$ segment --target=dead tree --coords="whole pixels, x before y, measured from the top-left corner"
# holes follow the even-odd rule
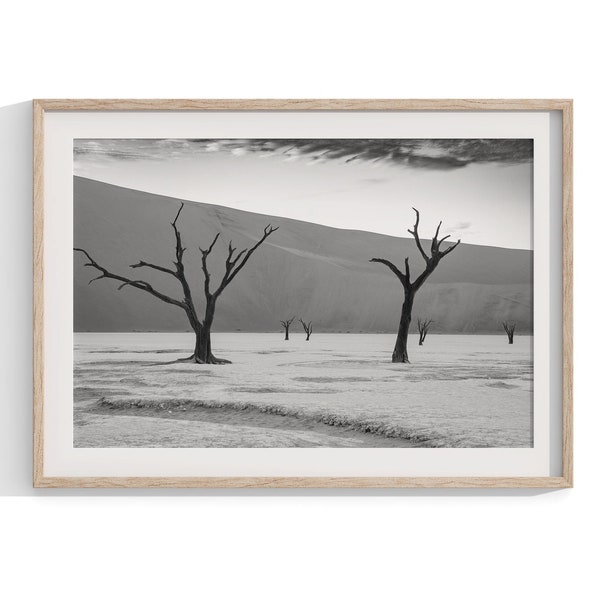
[[[422,319],[418,318],[417,323],[419,334],[419,345],[421,346],[425,340],[430,326],[433,321],[434,320],[428,319],[421,320]]]
[[[514,333],[515,329],[515,323],[504,321],[502,325],[508,337],[508,342],[509,344],[513,344]]]
[[[129,266],[133,268],[149,268],[170,275],[180,282],[184,299],[173,298],[156,290],[148,283],[142,280],[136,280],[113,273],[96,262],[84,248],[74,248],[75,251],[83,253],[89,261],[84,264],[98,270],[100,275],[92,279],[89,283],[106,278],[122,282],[118,290],[128,286],[144,291],[164,302],[179,307],[184,311],[195,334],[195,346],[193,355],[181,361],[203,364],[227,364],[231,361],[216,358],[212,353],[211,342],[211,329],[213,324],[217,300],[226,288],[243,268],[257,248],[277,229],[269,225],[264,229],[262,237],[250,248],[244,249],[236,253],[236,249],[229,243],[224,275],[217,287],[211,290],[210,283],[211,276],[208,269],[207,260],[221,233],[217,234],[210,245],[206,250],[199,248],[202,256],[201,262],[204,279],[205,311],[203,320],[198,315],[184,270],[183,255],[186,249],[182,244],[181,234],[176,224],[184,205],[183,201],[172,223],[175,239],[175,255],[174,268],[164,267],[141,260],[137,263]]]
[[[290,319],[280,321],[285,330],[285,341],[289,341],[289,330],[290,326],[295,319],[295,316]]]
[[[438,225],[435,235],[431,242],[430,256],[425,252],[418,233],[419,217],[419,211],[413,208],[416,214],[416,222],[413,230],[407,230],[414,238],[418,249],[426,264],[425,268],[420,275],[411,282],[411,276],[408,257],[404,262],[405,267],[403,272],[389,260],[381,258],[372,258],[369,262],[377,262],[385,265],[399,278],[404,290],[404,299],[396,342],[392,356],[392,362],[408,363],[407,341],[415,294],[437,267],[442,258],[451,252],[460,244],[460,240],[446,249],[441,251],[441,244],[450,236],[448,235],[438,240],[439,232],[442,222]]]
[[[305,323],[301,318],[300,321],[306,334],[306,341],[309,341],[311,335],[313,330],[312,325],[312,320],[307,323]]]

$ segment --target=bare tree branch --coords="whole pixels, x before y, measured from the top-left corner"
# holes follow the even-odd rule
[[[208,256],[211,252],[216,242],[220,235],[220,233],[217,233],[215,237],[207,250],[200,248],[199,249],[203,255],[204,255]]]
[[[444,251],[440,252],[441,257],[445,256],[454,250],[461,242],[460,238],[456,243]]]
[[[120,290],[129,285],[137,287],[140,289],[148,289],[148,283],[141,280],[131,280],[133,281],[128,281],[118,286],[117,290],[121,291]]]
[[[442,224],[442,221],[440,221],[437,227],[434,237],[432,238],[431,245],[431,255],[433,256],[435,253],[439,248],[439,243],[437,239],[439,234],[439,231]]]
[[[199,248],[202,255],[202,268],[204,276],[204,286],[205,294],[207,299],[211,297],[212,295],[210,291],[210,273],[207,266],[207,258],[211,252],[216,242],[220,235],[218,232],[210,245],[206,250]]]
[[[88,286],[89,285],[93,282],[100,279],[104,278],[104,276],[102,273],[100,276],[93,278],[88,282]]]
[[[89,262],[84,266],[90,266],[98,270],[101,274],[88,283],[105,278],[120,281],[124,284],[118,287],[119,290],[126,286],[131,286],[146,292],[154,296],[167,303],[175,305],[185,309],[187,305],[183,302],[160,292],[154,289],[149,283],[139,280],[133,280],[111,272],[96,262],[87,251],[81,248],[74,248],[75,251],[83,253],[87,258]]]
[[[172,223],[173,226],[176,226],[176,223],[179,217],[184,205],[184,201],[183,203],[182,201],[179,209],[173,222]]]
[[[238,255],[234,257],[235,247],[233,249],[230,241],[228,257],[226,260],[226,269],[220,285],[214,293],[215,296],[219,296],[223,291],[231,282],[237,274],[241,271],[256,249],[273,233],[279,229],[278,227],[273,227],[269,224],[264,229],[262,237],[251,248],[240,251]],[[243,255],[241,262],[237,263]]]
[[[242,256],[248,252],[248,249],[242,249],[238,254],[238,255],[233,257],[230,262],[231,263],[231,267],[235,267],[235,266],[238,262]]]
[[[178,279],[177,272],[171,269],[150,263],[140,260],[138,263],[130,265],[131,268],[135,268],[146,267],[154,269],[158,271],[163,272],[170,274]]]
[[[385,265],[400,279],[403,284],[406,284],[407,280],[405,274],[400,271],[397,266],[390,261],[386,259],[380,258],[373,258],[368,261],[373,262],[380,263]]]
[[[186,278],[183,260],[183,255],[186,249],[182,244],[181,234],[177,226],[177,222],[185,203],[181,202],[180,206],[173,221],[171,223],[175,236],[175,250],[176,260],[174,261],[175,269],[174,275],[180,282],[184,296],[184,302],[186,306],[186,312],[191,323],[198,323],[198,319],[190,287]]]
[[[456,244],[452,245],[444,251],[440,251],[440,244],[447,239],[450,235],[445,236],[441,240],[437,240],[442,221],[439,222],[431,244],[431,256],[428,256],[423,249],[421,241],[418,232],[418,227],[420,219],[420,215],[418,210],[413,208],[417,216],[414,228],[413,230],[408,230],[414,237],[418,249],[427,264],[424,270],[412,283],[410,280],[410,271],[408,263],[408,258],[405,259],[405,268],[406,274],[402,274],[398,268],[388,260],[379,258],[374,258],[369,262],[379,262],[388,266],[400,279],[406,288],[415,291],[419,289],[435,269],[441,259],[452,251],[460,244],[460,239]]]
[[[226,259],[226,273],[230,273],[233,268],[244,254],[248,252],[248,249],[244,249],[239,252],[236,257],[234,255],[237,248],[232,248],[232,243],[230,240],[228,250],[228,256]]]
[[[430,258],[425,252],[422,246],[419,236],[418,231],[418,227],[420,219],[420,215],[418,210],[413,207],[416,214],[416,221],[413,230],[408,229],[408,231],[415,239],[416,244],[422,256],[427,263]]]
[[[177,227],[177,221],[180,215],[184,205],[183,201],[181,204],[174,220],[171,224],[174,230],[175,235],[176,239],[176,259],[175,263],[178,268],[178,272],[180,265],[182,268],[182,257],[185,250],[182,245],[181,236],[180,232]]]

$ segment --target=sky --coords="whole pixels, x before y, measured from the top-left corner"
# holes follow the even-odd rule
[[[188,200],[221,205],[262,214],[281,216],[346,229],[364,230],[400,237],[410,237],[406,230],[414,225],[413,206],[422,213],[419,228],[422,238],[430,238],[442,219],[441,234],[473,244],[528,249],[532,248],[532,170],[533,146],[531,140],[395,140],[387,139],[279,140],[95,139],[74,141],[74,174],[125,187]]]

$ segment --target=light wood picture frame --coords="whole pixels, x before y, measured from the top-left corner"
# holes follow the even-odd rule
[[[567,488],[573,486],[573,199],[573,104],[571,100],[554,99],[492,100],[361,100],[323,99],[255,100],[44,99],[33,101],[34,141],[33,181],[34,241],[34,375],[33,486],[47,488]],[[98,128],[82,124],[80,134],[72,135],[78,119],[90,115],[113,115],[117,118],[140,116],[140,127],[161,115],[200,115],[208,116],[227,115],[257,115],[272,114],[318,116],[349,115],[443,115],[450,121],[455,116],[541,115],[559,125],[547,134],[548,143],[547,154],[558,153],[562,164],[556,169],[550,159],[542,186],[545,200],[550,205],[550,187],[558,186],[559,198],[554,208],[560,212],[561,240],[541,221],[535,225],[560,254],[559,260],[547,257],[554,272],[554,285],[562,294],[557,310],[548,312],[548,320],[559,333],[554,338],[548,333],[555,366],[560,360],[561,370],[539,387],[558,397],[554,420],[560,420],[560,432],[552,438],[549,433],[545,460],[549,466],[545,474],[514,474],[497,469],[488,475],[470,475],[467,468],[457,464],[456,472],[422,475],[413,472],[390,475],[388,471],[350,474],[347,468],[331,474],[299,475],[292,468],[289,475],[279,468],[260,476],[255,473],[230,475],[209,470],[210,474],[148,474],[147,470],[111,473],[96,466],[102,459],[103,447],[84,448],[72,469],[62,472],[57,463],[65,451],[55,449],[52,442],[62,435],[65,448],[74,446],[69,432],[54,419],[59,402],[72,412],[73,399],[64,390],[72,389],[71,372],[58,373],[47,361],[67,346],[55,344],[57,327],[64,332],[65,339],[73,334],[72,321],[58,323],[52,308],[62,297],[71,299],[72,288],[57,289],[71,284],[56,275],[67,254],[57,251],[54,237],[59,229],[73,231],[73,222],[65,223],[66,216],[73,218],[71,203],[61,213],[54,202],[57,189],[58,153],[72,151],[74,138],[132,138],[131,132],[121,136],[97,134]],[[60,126],[52,123],[55,114],[68,120],[64,136],[58,141]],[[59,176],[66,181],[73,175],[65,166]],[[196,134],[182,135],[176,125],[174,137],[196,138]],[[478,138],[467,127],[461,139]],[[263,137],[293,138],[283,130],[280,136],[269,134]],[[108,453],[112,461],[119,461],[112,448]],[[343,458],[346,449],[336,449],[335,454]],[[453,138],[452,134],[440,132],[439,138]],[[420,449],[430,455],[438,448]],[[142,138],[165,137],[160,135],[138,135]],[[207,456],[214,457],[218,449],[213,448]],[[144,449],[138,447],[136,456],[142,456]],[[231,130],[225,124],[223,137]],[[534,270],[533,287],[539,274]],[[549,428],[552,418],[542,422]],[[63,357],[66,365],[71,357]]]

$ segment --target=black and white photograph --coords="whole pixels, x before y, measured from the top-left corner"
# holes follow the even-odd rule
[[[533,446],[533,269],[532,230],[533,139],[75,139],[73,148],[74,182],[74,384],[73,443],[76,448],[528,448]]]
[[[594,72],[600,45],[593,4],[442,2],[179,2],[160,4],[108,0],[101,5],[69,2],[9,2],[4,7],[0,164],[3,366],[0,421],[1,597],[27,600],[214,599],[272,600],[413,598],[427,600],[579,600],[598,587],[593,542],[600,538],[598,457],[597,276],[600,204],[596,199],[599,118]]]

